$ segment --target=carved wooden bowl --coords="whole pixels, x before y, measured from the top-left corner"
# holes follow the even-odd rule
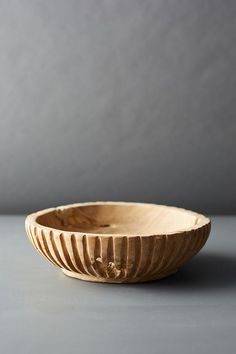
[[[109,202],[96,202],[94,203],[82,203],[48,209],[29,215],[26,219],[26,230],[30,240],[39,253],[61,269],[66,275],[84,280],[100,282],[123,283],[143,282],[162,278],[174,273],[203,247],[210,233],[210,220],[204,216],[191,211],[178,208],[159,205],[139,203]]]

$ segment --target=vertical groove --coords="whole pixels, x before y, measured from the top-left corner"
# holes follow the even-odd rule
[[[85,235],[83,235],[82,244],[83,242],[83,252],[84,256],[85,264],[87,268],[89,273],[94,276],[99,276],[95,270],[92,264],[89,252],[87,236]]]
[[[54,264],[56,263],[52,261],[48,256],[44,250],[39,239],[37,229],[35,226],[32,234],[32,239],[35,245],[36,249],[52,263]]]
[[[34,245],[30,231],[30,226],[31,225],[27,224],[24,226],[26,227],[26,231],[28,238],[35,248],[35,245]]]
[[[113,237],[109,237],[108,241],[107,252],[107,260],[108,264],[110,262],[114,263],[115,262],[114,249],[114,239]]]
[[[37,251],[43,256],[47,258],[47,260],[56,265],[55,262],[52,261],[48,256],[45,251],[44,251],[42,246],[37,235],[35,235],[34,239],[35,237],[34,243],[35,241]]]
[[[45,251],[44,251],[38,236],[36,238],[38,243],[43,251],[43,252],[47,258],[51,260],[52,262],[53,263],[61,268],[62,268],[62,267],[54,257],[51,253],[48,246],[47,242],[46,237],[43,230],[41,230],[41,235],[43,243],[43,245],[45,249]]]
[[[78,272],[78,270],[74,265],[71,259],[68,251],[67,248],[63,233],[61,233],[59,237],[61,245],[61,250],[62,248],[63,255],[67,263],[67,266],[73,271]]]
[[[100,236],[96,236],[95,240],[94,257],[94,268],[98,275],[102,277],[107,277],[107,274],[104,268],[104,263],[102,259],[102,245],[101,238]]]
[[[209,224],[206,225],[201,228],[202,229],[197,230],[197,235],[198,241],[195,247],[195,249],[193,255],[194,255],[199,252],[204,245],[207,240],[209,234],[208,232],[209,228]]]
[[[113,237],[109,237],[108,239],[107,250],[107,270],[106,268],[107,277],[112,278],[118,278],[120,274],[120,271],[117,267],[115,255],[115,248],[114,239]]]
[[[72,250],[74,257],[76,265],[80,272],[85,274],[89,274],[89,273],[85,268],[81,260],[78,249],[75,235],[73,233],[71,236],[71,242]]]
[[[28,231],[29,231],[30,239],[34,247],[38,250],[38,248],[35,242],[35,234],[34,236],[35,232],[35,228],[34,230],[34,234],[32,231],[32,228],[30,224]]]
[[[142,273],[142,278],[144,278],[152,271],[153,267],[154,258],[156,249],[156,238],[155,236],[151,236],[150,242],[149,245],[149,255],[151,255],[147,257],[145,267]]]
[[[121,267],[119,276],[116,278],[125,278],[127,274],[128,264],[129,246],[128,239],[125,235],[125,237],[122,237],[121,254]]]
[[[41,251],[39,247],[38,248],[37,239],[37,231],[35,226],[32,232],[32,228],[30,225],[29,230],[30,238],[33,245],[35,249],[41,253],[43,255],[44,255],[43,251]]]
[[[204,246],[207,240],[210,233],[211,227],[211,223],[209,223],[204,227],[203,238],[202,244],[200,248],[200,249]]]
[[[135,239],[135,256],[134,261],[133,268],[129,276],[133,278],[138,277],[138,276],[140,269],[142,258],[142,240],[141,236],[136,236]]]
[[[194,250],[191,255],[193,256],[198,253],[203,246],[207,238],[206,237],[206,232],[205,234],[206,228],[204,227],[201,229],[196,231],[196,237],[197,241],[195,245]]]
[[[199,236],[197,232],[192,231],[190,234],[187,234],[188,239],[187,240],[184,245],[182,254],[181,255],[177,260],[177,266],[179,267],[182,265],[190,258],[194,255],[196,250],[196,246],[199,240],[198,237]]]
[[[94,255],[94,259],[96,260],[98,258],[102,258],[102,253],[101,238],[100,236],[96,236],[95,240]]]
[[[50,240],[55,256],[57,260],[61,265],[61,267],[66,269],[67,270],[71,271],[71,270],[63,261],[60,255],[58,250],[54,239],[54,235],[52,231],[50,231],[49,237],[50,235]]]
[[[194,238],[193,246],[191,254],[193,255],[196,254],[201,247],[203,241],[204,233],[204,227],[203,227],[200,229],[195,231],[194,236],[193,234]]]
[[[167,235],[163,235],[163,237],[159,239],[156,240],[157,244],[159,242],[161,243],[160,247],[159,252],[158,251],[159,256],[156,263],[153,267],[153,271],[149,274],[150,278],[150,279],[155,277],[160,271],[161,273],[162,266],[164,262],[166,254],[167,242]]]
[[[210,235],[211,227],[211,220],[207,225],[207,231],[206,232],[208,238],[209,233]]]
[[[197,250],[199,246],[202,242],[202,233],[203,229],[199,229],[201,230],[196,230],[191,233],[190,242],[189,248],[188,246],[186,249],[186,250],[185,254],[180,263],[181,264],[185,263],[185,261],[189,258],[193,257],[197,252]]]
[[[35,226],[34,231],[33,233],[31,228],[30,226],[30,230],[32,241],[34,245],[34,246],[37,250],[42,256],[46,257],[46,258],[49,262],[55,264],[53,265],[57,265],[46,253],[43,248],[41,244],[38,236],[37,229]]]
[[[166,235],[168,244],[168,247],[166,249],[166,253],[165,260],[162,265],[162,269],[161,267],[160,272],[166,273],[167,272],[169,268],[173,258],[173,254],[175,249],[175,243],[173,237],[172,239],[172,235]]]
[[[37,229],[35,226],[32,231],[32,227],[31,230],[31,236],[32,242],[35,248],[38,249],[37,244],[37,240],[38,236],[37,233]]]
[[[185,240],[181,239],[178,238],[177,242],[179,243],[179,249],[177,250],[181,251],[178,253],[177,251],[175,258],[175,254],[174,252],[170,258],[173,260],[163,269],[164,274],[170,270],[173,269],[173,270],[178,268],[185,258],[189,251],[189,246],[191,243],[191,239],[190,235],[187,235],[187,240],[183,241]]]
[[[171,247],[170,253],[169,253],[168,257],[170,260],[163,269],[163,272],[167,272],[171,269],[175,269],[179,267],[180,261],[185,255],[187,250],[188,253],[189,247],[189,243],[191,243],[191,236],[185,243],[184,240],[185,235],[182,235],[181,239],[179,239],[178,235],[176,238],[178,239],[174,240],[171,240],[173,243]],[[177,246],[176,248],[176,244],[177,242]]]

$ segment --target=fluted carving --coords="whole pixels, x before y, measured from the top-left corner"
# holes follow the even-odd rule
[[[177,271],[180,267],[200,250],[207,240],[210,230],[210,221],[192,230],[167,234],[145,236],[140,235],[136,236],[128,235],[127,236],[116,234],[112,235],[100,234],[95,235],[87,233],[63,231],[49,228],[37,223],[28,217],[26,220],[26,231],[30,240],[39,253],[56,266],[61,268],[65,274],[81,279],[102,282],[124,283],[141,282],[162,278]]]

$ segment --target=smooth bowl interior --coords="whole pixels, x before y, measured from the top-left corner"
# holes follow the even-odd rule
[[[47,210],[38,214],[36,218],[37,223],[46,227],[57,229],[65,231],[98,234],[140,235],[144,236],[149,235],[168,234],[191,229],[197,228],[209,222],[207,218],[200,214],[178,208],[159,205],[138,203],[108,202],[97,202],[95,203],[84,203]]]

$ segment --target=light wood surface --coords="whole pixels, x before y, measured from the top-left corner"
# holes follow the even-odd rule
[[[82,203],[48,209],[29,215],[26,219],[26,229],[29,239],[42,256],[46,257],[53,264],[61,268],[66,275],[84,280],[101,282],[124,283],[141,282],[163,278],[175,272],[204,246],[210,232],[210,220],[202,215],[193,212],[178,208],[151,204],[115,202],[97,202],[93,203]]]

